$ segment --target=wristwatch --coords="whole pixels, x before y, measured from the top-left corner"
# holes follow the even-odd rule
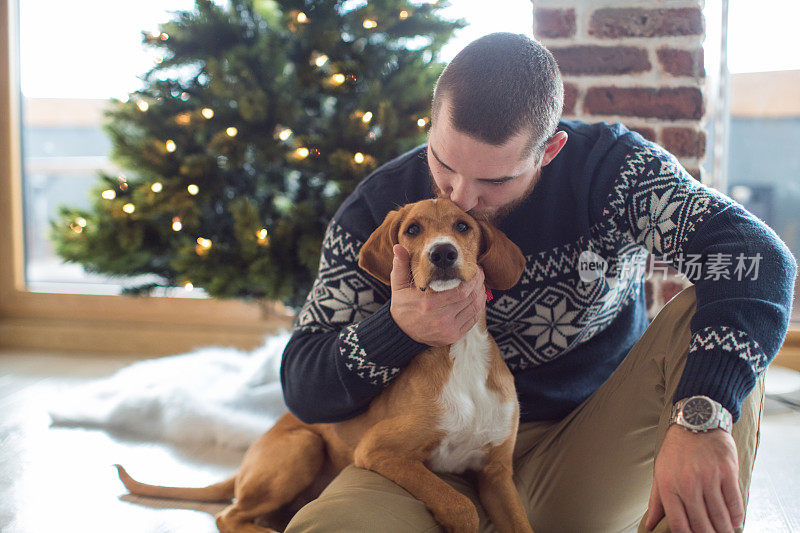
[[[699,395],[686,398],[675,403],[670,419],[670,425],[677,424],[695,433],[708,431],[719,428],[730,433],[732,425],[732,417],[729,411],[719,403],[706,396]]]

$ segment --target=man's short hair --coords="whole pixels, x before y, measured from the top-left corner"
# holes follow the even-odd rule
[[[535,151],[537,158],[549,138],[555,133],[563,105],[563,85],[557,64],[551,53],[537,41],[522,34],[500,32],[484,36],[467,45],[445,68],[435,86],[432,105],[432,116],[435,121],[445,98],[451,105],[451,123],[454,128],[481,141],[499,146],[521,131],[530,132],[530,138],[525,150],[527,154]]]

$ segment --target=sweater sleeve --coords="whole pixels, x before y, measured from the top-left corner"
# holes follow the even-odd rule
[[[283,353],[280,373],[285,402],[292,413],[306,423],[334,422],[349,419],[365,411],[370,402],[413,357],[427,347],[408,337],[399,327],[390,314],[390,289],[358,267],[358,253],[362,244],[335,219],[329,223],[323,242],[318,273],[309,295],[294,324],[292,335]]]
[[[643,246],[656,257],[669,262],[696,286],[697,309],[690,323],[691,335],[686,365],[672,401],[699,394],[706,395],[719,402],[731,412],[734,421],[738,420],[742,401],[754,387],[757,379],[776,355],[787,332],[792,307],[793,287],[798,265],[790,251],[773,230],[733,200],[693,179],[669,153],[651,142],[631,148],[618,172],[608,181],[613,182],[603,208],[603,217],[631,241]]]

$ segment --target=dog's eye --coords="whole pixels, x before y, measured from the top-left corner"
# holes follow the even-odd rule
[[[410,225],[406,229],[405,233],[412,236],[419,234],[421,230],[421,228],[418,224],[414,223]]]
[[[462,221],[458,221],[455,225],[455,229],[460,233],[464,233],[471,229],[469,225],[466,223]]]

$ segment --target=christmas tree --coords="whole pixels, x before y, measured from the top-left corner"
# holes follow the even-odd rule
[[[230,0],[224,7],[207,0],[197,0],[193,11],[179,12],[155,34],[143,34],[144,43],[160,51],[158,63],[143,76],[144,88],[131,94],[127,101],[113,100],[104,127],[112,142],[112,160],[125,172],[119,176],[101,172],[88,210],[60,206],[59,219],[51,222],[56,251],[64,260],[81,264],[86,271],[118,276],[157,274],[162,281],[125,289],[128,294],[149,294],[154,288],[187,285],[203,288],[211,297],[278,301],[297,307],[305,298],[315,277],[324,228],[343,199],[374,168],[424,141],[429,118],[431,90],[444,65],[436,59],[440,48],[463,23],[441,18],[442,2],[418,4],[400,0],[384,0],[357,4],[334,0]]]

